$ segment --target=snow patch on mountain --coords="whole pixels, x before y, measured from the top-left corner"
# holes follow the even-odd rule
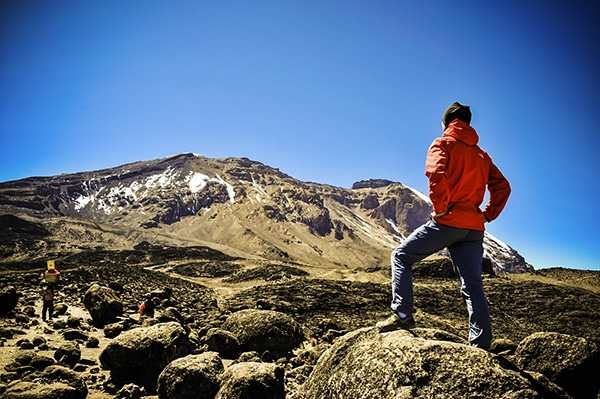
[[[217,174],[217,176],[216,181],[220,182],[220,183],[225,185],[228,193],[229,198],[231,203],[235,203],[235,191],[233,185],[224,180],[221,176]]]
[[[174,179],[177,175],[177,173],[173,168],[169,166],[166,170],[160,173],[147,177],[145,183],[145,187],[148,189],[159,187],[160,188],[164,188],[169,187]]]
[[[209,177],[201,173],[195,172],[191,172],[189,178],[188,186],[191,193],[196,193],[204,189],[210,179]]]
[[[415,189],[409,186],[404,186],[407,188],[417,195],[418,197],[424,201],[429,204],[431,204],[430,198],[426,195],[418,190]]]
[[[77,211],[82,209],[95,199],[94,195],[83,196],[85,195],[80,195],[76,198],[74,199],[75,203],[74,207]]]
[[[94,178],[83,182],[80,187],[82,192],[73,199],[73,209],[78,212],[93,206],[99,211],[106,215],[110,215],[117,210],[121,211],[129,204],[139,203],[149,196],[163,195],[158,193],[168,190],[194,196],[203,191],[210,182],[220,184],[226,188],[230,203],[235,203],[235,190],[232,184],[226,181],[219,175],[211,177],[203,173],[192,171],[188,173],[169,166],[164,171],[132,180],[128,179],[123,180],[114,185],[101,185],[107,180]]]
[[[504,242],[491,234],[492,233],[486,232],[487,238],[489,239],[503,248],[509,251],[512,249]]]

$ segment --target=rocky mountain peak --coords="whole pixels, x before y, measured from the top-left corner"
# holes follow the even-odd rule
[[[388,186],[397,183],[399,183],[385,179],[368,179],[366,180],[361,180],[356,182],[352,184],[352,189],[362,189],[369,188],[374,189]]]

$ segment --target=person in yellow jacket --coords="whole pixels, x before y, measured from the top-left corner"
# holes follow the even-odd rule
[[[46,283],[51,284],[56,284],[59,282],[60,278],[60,273],[56,268],[55,261],[51,260],[47,262],[47,269],[45,273],[43,275],[43,279]]]

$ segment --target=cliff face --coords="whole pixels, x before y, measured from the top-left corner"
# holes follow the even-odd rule
[[[200,242],[221,246],[252,256],[270,259],[286,259],[311,265],[354,268],[387,267],[389,251],[418,226],[427,221],[431,210],[428,197],[400,183],[380,179],[356,182],[351,189],[300,181],[262,163],[242,158],[210,159],[190,153],[157,160],[136,162],[104,170],[47,177],[32,177],[16,181],[0,183],[0,214],[22,216],[48,230],[51,238],[41,238],[34,248],[53,250],[102,245],[108,247],[133,245],[141,238],[185,245]],[[498,239],[486,233],[485,250],[496,270],[523,271],[531,268],[516,251]],[[4,248],[18,258],[19,252],[7,233]],[[26,250],[29,244],[20,246]]]

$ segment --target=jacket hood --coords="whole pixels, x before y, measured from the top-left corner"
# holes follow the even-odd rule
[[[474,145],[478,143],[479,138],[477,132],[470,126],[466,123],[458,119],[453,120],[445,130],[442,136],[448,137],[452,137],[458,140],[463,142],[468,145]]]

